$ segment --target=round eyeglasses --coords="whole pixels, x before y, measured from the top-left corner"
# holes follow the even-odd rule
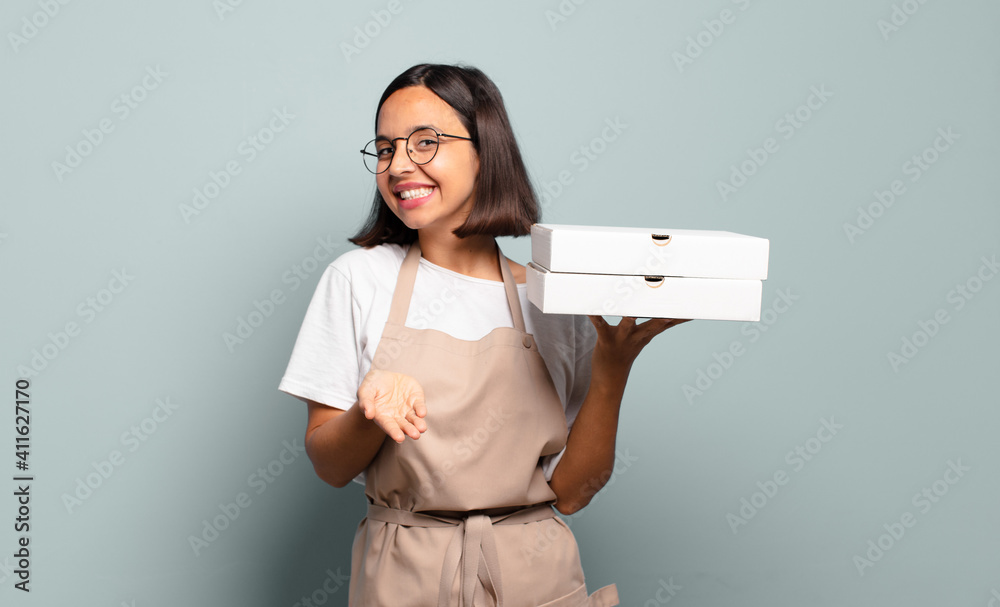
[[[406,140],[406,153],[414,164],[424,165],[432,161],[438,150],[441,137],[446,137],[474,141],[468,137],[452,135],[436,132],[433,128],[419,128],[411,133],[408,137],[400,137],[393,139],[377,138],[372,140],[361,150],[366,168],[372,173],[377,174],[385,172],[390,165],[395,152],[395,142],[399,140]]]

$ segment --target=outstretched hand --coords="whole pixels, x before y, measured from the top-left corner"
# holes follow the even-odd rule
[[[627,371],[641,351],[654,337],[667,329],[689,321],[691,319],[675,319],[653,318],[637,325],[635,317],[623,317],[617,325],[610,325],[601,315],[587,315],[599,333],[595,349],[595,363],[621,367]]]
[[[364,378],[357,392],[359,405],[367,419],[372,420],[391,438],[398,443],[402,443],[407,435],[415,440],[428,429],[425,421],[426,411],[423,389],[413,376],[372,368]]]

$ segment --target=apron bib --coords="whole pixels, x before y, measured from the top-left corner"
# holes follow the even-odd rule
[[[412,243],[403,261],[393,295],[389,317],[373,358],[372,367],[414,376],[425,392],[427,431],[416,441],[407,437],[401,445],[387,438],[366,471],[367,517],[361,521],[353,542],[349,605],[379,607],[610,607],[619,604],[615,585],[608,585],[588,597],[575,537],[550,506],[557,499],[544,477],[539,457],[557,453],[565,446],[568,431],[563,407],[533,337],[527,334],[514,279],[501,249],[496,247],[514,327],[497,327],[478,341],[461,340],[438,330],[406,328],[405,323],[421,254],[418,242]]]

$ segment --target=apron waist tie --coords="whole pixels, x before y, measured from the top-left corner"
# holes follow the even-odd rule
[[[461,605],[471,605],[477,579],[495,599],[498,607],[503,607],[503,596],[499,560],[492,528],[495,524],[508,525],[535,522],[555,517],[555,513],[550,504],[532,506],[501,515],[472,514],[459,518],[431,515],[369,504],[367,515],[369,519],[406,526],[421,527],[458,527],[445,555],[439,589],[438,607],[447,607],[454,577],[461,570]]]

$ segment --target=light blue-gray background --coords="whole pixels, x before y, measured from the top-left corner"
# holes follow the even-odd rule
[[[545,198],[543,222],[727,230],[771,239],[763,323],[691,322],[653,339],[633,366],[623,408],[618,471],[605,491],[570,521],[580,544],[590,588],[617,582],[624,606],[987,605],[1000,594],[1000,415],[995,388],[1000,334],[1000,282],[989,265],[999,252],[1000,6],[989,0],[869,1],[555,2],[245,2],[224,13],[213,2],[99,3],[11,0],[3,4],[0,256],[3,371],[7,397],[1,431],[0,586],[4,605],[294,605],[305,596],[345,605],[351,538],[365,506],[360,485],[337,490],[318,480],[300,446],[306,406],[276,389],[327,254],[316,242],[330,239],[339,255],[367,212],[374,184],[356,152],[371,136],[375,103],[392,77],[418,62],[468,62],[490,74],[502,91],[531,175]],[[13,385],[38,350],[53,356],[31,380],[31,593],[15,591]],[[229,163],[240,170],[208,205],[185,221],[181,209]],[[228,347],[224,338],[276,289],[280,302],[244,342]],[[213,541],[196,551],[190,542],[243,492],[250,501]],[[765,163],[725,198],[718,187],[769,138],[775,139]],[[237,148],[283,110],[295,117],[252,159]],[[529,240],[502,239],[504,252],[523,264],[531,258]],[[906,190],[887,208],[874,198],[898,179]],[[88,152],[70,172],[52,168],[67,161],[66,145]],[[88,477],[98,487],[76,505],[66,501]],[[614,141],[600,141],[607,120],[627,125]],[[104,120],[107,131],[93,150],[81,141]],[[940,128],[959,137],[931,153]],[[911,158],[932,158],[915,182]],[[573,179],[560,193],[552,184],[563,170]],[[602,152],[583,166],[580,147]],[[860,206],[876,215],[857,229]],[[73,337],[59,335],[70,321],[80,328]],[[784,115],[807,117],[792,131]],[[125,115],[122,94],[137,100]],[[121,466],[104,464],[118,450]],[[843,427],[828,435],[823,420]],[[127,438],[134,425],[146,440]]]

